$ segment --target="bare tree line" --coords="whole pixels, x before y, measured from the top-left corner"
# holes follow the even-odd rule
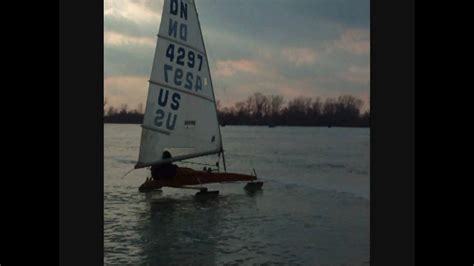
[[[144,116],[143,104],[139,103],[136,109],[130,110],[129,109],[127,104],[123,104],[118,108],[107,104],[107,98],[104,99],[104,123],[120,123],[141,124]]]
[[[284,98],[279,95],[264,95],[260,93],[255,93],[244,101],[238,102],[232,107],[227,107],[221,108],[218,103],[218,114],[220,123],[224,125],[263,125],[276,126],[280,125],[289,126],[346,126],[369,127],[370,111],[362,112],[363,101],[351,95],[342,95],[336,98],[328,98],[323,101],[320,97],[314,98],[302,96],[291,99],[285,104]]]
[[[363,101],[351,95],[344,95],[334,98],[328,98],[323,101],[320,97],[314,98],[302,96],[290,99],[287,103],[282,95],[264,95],[260,93],[255,93],[244,101],[238,102],[230,107],[222,107],[220,101],[217,101],[218,118],[221,125],[253,125],[276,126],[330,126],[357,127],[370,127],[370,111],[362,112]],[[143,104],[139,104],[136,109],[128,110],[126,103],[118,108],[111,106],[106,107],[107,103],[105,98],[104,103],[104,123],[137,123],[141,124],[143,120]]]

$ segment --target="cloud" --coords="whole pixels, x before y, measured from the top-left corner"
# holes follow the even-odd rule
[[[360,55],[361,54],[368,54],[370,51],[370,33],[368,30],[358,29],[350,29],[345,31],[340,35],[339,39],[334,42],[335,47],[346,51],[351,53]]]
[[[310,65],[314,64],[318,57],[317,53],[311,49],[305,48],[284,48],[282,52],[283,56],[290,62],[298,66],[306,65]]]
[[[155,11],[149,8],[148,3],[150,1],[143,1],[115,0],[108,0],[104,2],[104,13],[105,19],[112,18],[117,18],[129,20],[139,24],[147,23],[151,23],[158,24],[161,19],[161,10],[157,10]]]
[[[105,78],[104,83],[104,95],[106,99],[107,97],[108,106],[113,106],[117,107],[123,104],[127,104],[131,109],[135,108],[141,103],[145,104],[146,100],[147,93],[148,87],[148,78],[145,76],[113,76]]]
[[[150,74],[153,60],[154,47],[139,45],[118,46],[106,45],[104,51],[104,73],[105,77],[118,76],[147,76]]]
[[[117,32],[105,31],[104,34],[104,43],[105,45],[116,46],[125,46],[136,45],[143,46],[154,47],[155,45],[156,40],[154,38],[146,37],[142,37],[128,36],[124,34],[118,33]]]
[[[253,60],[245,59],[240,59],[236,60],[221,60],[216,62],[216,68],[215,75],[217,76],[226,77],[233,76],[238,73],[245,73],[256,74],[258,69],[258,65],[257,61]]]
[[[360,66],[352,65],[344,72],[340,74],[340,77],[345,80],[351,82],[363,84],[368,84],[370,81],[370,70],[369,66]]]
[[[229,1],[201,0],[196,2],[208,55],[216,97],[225,105],[244,100],[255,92],[261,92],[267,95],[279,94],[288,99],[301,95],[312,97],[335,97],[341,94],[363,95],[367,99],[370,92],[370,56],[369,1],[325,0],[295,0]],[[118,106],[126,102],[130,108],[135,108],[139,102],[145,103],[157,34],[160,25],[163,0],[104,0],[104,57],[105,93],[110,104]]]

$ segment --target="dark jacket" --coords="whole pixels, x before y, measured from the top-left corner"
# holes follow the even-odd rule
[[[170,178],[174,177],[176,174],[176,172],[177,166],[171,163],[166,163],[168,164],[156,165],[151,167],[151,174],[153,178],[153,179]]]

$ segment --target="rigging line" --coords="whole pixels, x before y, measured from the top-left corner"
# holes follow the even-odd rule
[[[123,179],[125,177],[134,170],[136,169],[134,168],[132,168],[132,169],[128,171],[128,172],[124,175],[119,179]]]
[[[181,161],[181,163],[185,163],[192,164],[200,165],[213,166],[217,166],[214,164],[209,164],[203,163],[193,162],[185,161]]]

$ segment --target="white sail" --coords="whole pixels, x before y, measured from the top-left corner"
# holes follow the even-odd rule
[[[134,168],[139,168],[162,163],[162,154],[164,150],[170,151],[173,158],[165,161],[173,161],[222,152],[222,142],[217,117],[215,100],[206,53],[196,9],[193,0],[165,0],[162,17],[150,79],[142,131],[138,163]]]

